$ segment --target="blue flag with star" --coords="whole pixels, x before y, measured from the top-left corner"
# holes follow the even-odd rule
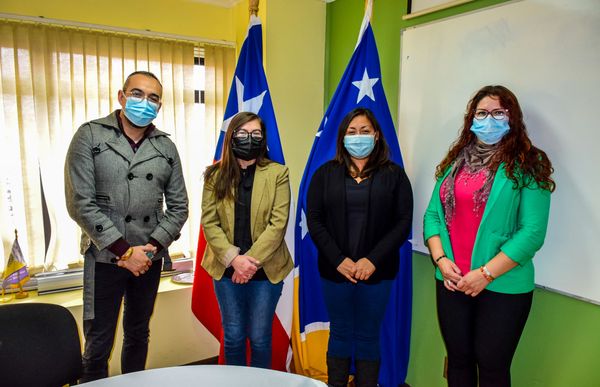
[[[399,165],[403,165],[398,139],[383,88],[378,53],[370,21],[370,6],[365,15],[356,47],[317,132],[299,189],[295,246],[296,270],[298,277],[294,323],[298,331],[294,332],[295,342],[294,354],[300,360],[295,360],[296,369],[300,368],[303,373],[322,379],[320,372],[326,372],[324,354],[327,344],[329,322],[322,294],[317,264],[317,250],[308,232],[306,217],[306,197],[313,173],[323,164],[335,157],[338,126],[345,115],[356,107],[364,107],[370,109],[377,119],[390,149],[390,158]],[[384,387],[403,385],[407,372],[410,344],[412,289],[412,248],[410,242],[406,242],[401,248],[399,272],[394,282],[381,333],[381,362],[379,385]]]
[[[285,164],[280,138],[270,93],[263,65],[262,27],[260,19],[256,15],[251,15],[246,39],[243,44],[240,52],[224,115],[224,119],[215,153],[215,161],[221,158],[223,142],[228,125],[235,114],[245,111],[258,114],[264,122],[267,129],[267,138],[268,158],[281,164]]]

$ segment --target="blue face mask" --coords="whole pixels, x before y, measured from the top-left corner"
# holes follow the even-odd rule
[[[375,135],[346,135],[344,138],[344,145],[347,150],[351,156],[358,159],[362,159],[368,157],[373,150],[375,145]]]
[[[124,111],[124,115],[135,125],[139,127],[145,127],[149,125],[156,117],[158,112],[158,106],[155,104],[150,102],[146,99],[142,99],[129,97],[127,98],[125,107]]]
[[[485,119],[479,120],[474,118],[470,129],[477,137],[480,141],[486,144],[491,145],[498,143],[509,131],[510,129],[509,123],[507,119],[501,120],[497,120],[488,115]]]

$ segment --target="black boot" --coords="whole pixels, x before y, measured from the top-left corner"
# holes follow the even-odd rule
[[[380,361],[362,360],[357,359],[355,362],[356,373],[355,378],[355,387],[377,387],[378,385],[379,370],[380,366]]]
[[[327,355],[328,381],[328,386],[333,387],[346,387],[348,382],[349,371],[350,365],[350,358],[342,358],[334,357]]]

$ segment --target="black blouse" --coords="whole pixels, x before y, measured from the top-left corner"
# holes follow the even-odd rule
[[[244,254],[252,247],[251,225],[250,221],[251,213],[251,201],[254,177],[255,175],[256,165],[252,164],[246,169],[241,169],[241,176],[237,191],[237,195],[234,214],[234,245],[240,248],[240,254]],[[268,278],[261,267],[252,278],[252,280],[265,280]],[[235,269],[231,266],[224,271],[224,276],[231,278]]]
[[[345,178],[346,192],[347,234],[348,235],[350,259],[357,260],[363,257],[359,256],[360,243],[364,238],[364,229],[366,224],[369,196],[370,179],[362,180],[359,184],[349,175]]]

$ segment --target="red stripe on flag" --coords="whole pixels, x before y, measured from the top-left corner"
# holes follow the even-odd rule
[[[276,314],[275,316],[272,328],[272,369],[280,371],[287,372],[287,355],[290,348],[290,339]]]
[[[213,286],[212,278],[201,265],[207,243],[204,235],[203,228],[200,226],[200,231],[197,250],[196,261],[192,291],[192,311],[196,317],[209,331],[213,336],[218,338],[222,337],[222,329],[221,318],[218,305]]]

